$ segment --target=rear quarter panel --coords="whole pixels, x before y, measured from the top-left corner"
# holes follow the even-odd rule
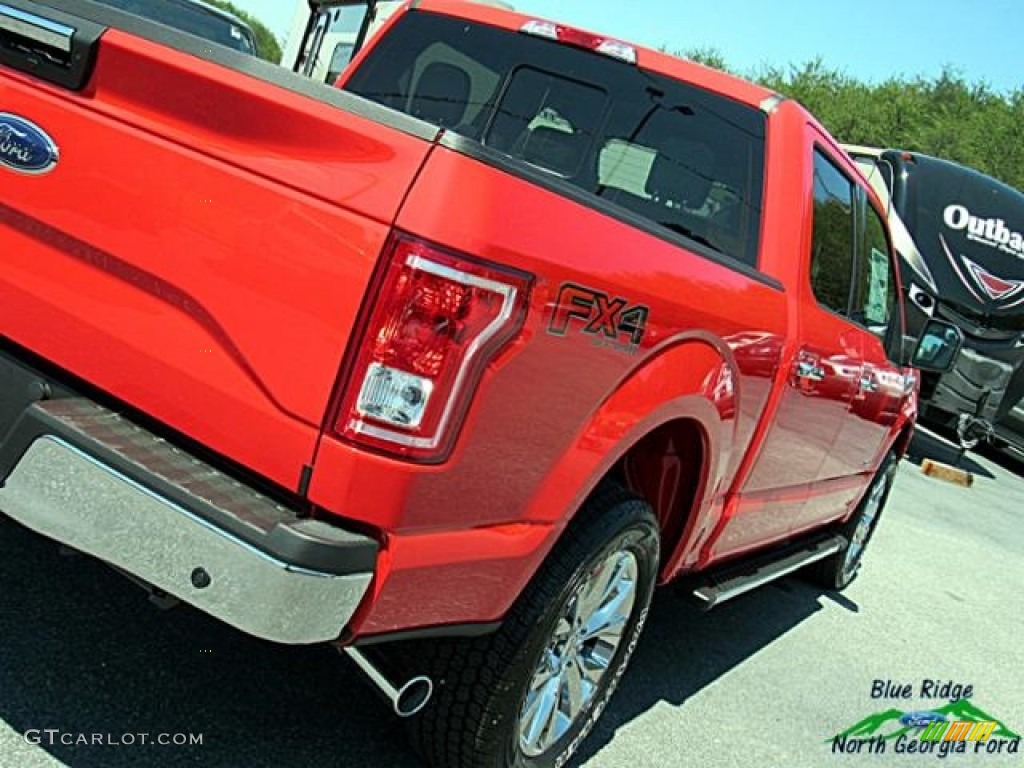
[[[322,441],[310,493],[314,503],[373,523],[404,538],[523,523],[552,529],[543,546],[529,554],[527,567],[509,568],[501,590],[491,590],[485,612],[492,619],[503,613],[573,513],[608,468],[640,437],[666,421],[684,417],[700,424],[708,443],[709,477],[699,508],[705,513],[731,483],[768,397],[786,329],[786,296],[781,290],[565,197],[442,146],[433,152],[397,219],[397,227],[474,256],[528,271],[536,276],[523,336],[500,354],[485,373],[450,461],[438,467],[411,467],[385,459],[359,456],[330,436]],[[375,630],[415,621],[424,599],[434,612],[432,623],[443,623],[461,608],[443,600],[446,563],[417,564],[405,572],[398,556],[388,584],[380,586],[381,605],[401,606],[402,617],[371,615],[365,628]],[[649,311],[641,343],[630,348],[625,334],[614,340],[585,330],[585,318],[556,323],[573,293],[559,293],[564,285],[578,286]],[[399,591],[410,599],[394,599]]]

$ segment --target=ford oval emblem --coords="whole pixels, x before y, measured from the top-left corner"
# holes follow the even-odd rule
[[[59,157],[58,148],[50,136],[34,123],[12,114],[0,112],[0,164],[20,173],[31,174],[43,174],[49,172],[57,164]]]

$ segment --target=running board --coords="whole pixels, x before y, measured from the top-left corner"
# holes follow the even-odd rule
[[[808,542],[794,544],[711,572],[704,577],[704,583],[693,591],[694,596],[703,610],[709,610],[726,601],[841,551],[847,544],[847,539],[840,534]]]

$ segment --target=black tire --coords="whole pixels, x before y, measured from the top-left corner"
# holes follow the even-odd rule
[[[424,759],[435,768],[559,768],[568,762],[605,707],[629,661],[645,621],[656,581],[659,558],[658,527],[650,506],[618,485],[604,483],[588,500],[496,632],[486,637],[417,642],[404,648],[405,668],[432,676],[436,692],[424,711],[408,721],[411,740]],[[541,752],[528,755],[519,729],[530,685],[545,673],[557,687],[556,709],[563,707],[563,681],[575,672],[578,694],[587,663],[571,629],[566,638],[567,612],[579,610],[601,591],[597,605],[605,607],[615,600],[603,599],[613,585],[635,583],[635,593],[616,648],[601,648],[609,660],[600,677],[568,729]],[[550,649],[561,644],[561,673],[540,665],[557,657]],[[615,562],[602,589],[596,586],[603,572],[597,566]],[[620,581],[619,574],[634,573],[631,563],[635,563],[635,580]],[[556,639],[556,626],[564,639]]]
[[[829,590],[843,590],[857,577],[862,561],[864,552],[874,533],[889,495],[898,464],[895,454],[890,452],[882,462],[858,506],[848,521],[841,526],[839,531],[847,540],[847,545],[837,553],[811,566],[808,574],[812,581]]]

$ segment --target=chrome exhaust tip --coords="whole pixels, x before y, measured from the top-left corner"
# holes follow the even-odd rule
[[[398,716],[402,718],[410,717],[421,711],[429,701],[433,692],[433,684],[430,678],[422,675],[413,678],[406,682],[398,691],[398,695],[393,701],[393,709]]]
[[[422,675],[414,677],[399,686],[387,678],[384,673],[357,648],[350,645],[340,649],[349,656],[382,694],[389,700],[396,715],[402,718],[408,718],[420,712],[428,703],[433,693],[433,683],[429,677]]]

